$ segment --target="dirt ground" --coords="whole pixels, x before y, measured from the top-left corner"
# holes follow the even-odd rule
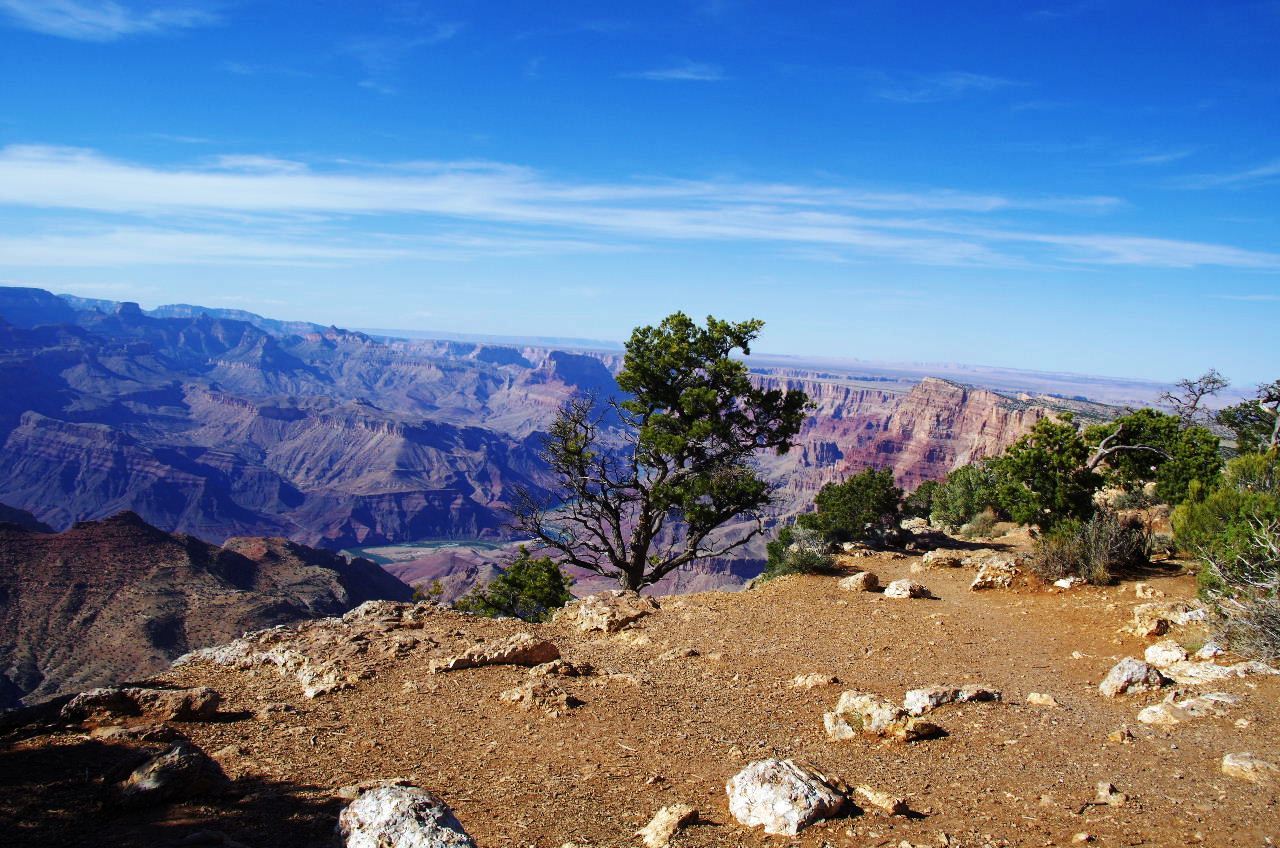
[[[331,845],[340,787],[371,779],[407,778],[442,797],[481,846],[638,846],[634,833],[662,806],[685,801],[699,808],[700,822],[676,836],[673,846],[1069,845],[1078,833],[1103,846],[1270,845],[1280,832],[1277,785],[1259,786],[1221,774],[1223,754],[1246,751],[1280,764],[1280,677],[1256,676],[1185,689],[1230,692],[1243,698],[1229,714],[1157,729],[1136,722],[1137,712],[1171,691],[1106,699],[1096,686],[1119,657],[1140,655],[1150,641],[1119,633],[1137,602],[1132,582],[1062,591],[1033,586],[977,593],[969,591],[971,569],[908,570],[917,560],[881,556],[842,562],[847,571],[873,569],[883,581],[909,576],[929,586],[938,600],[898,600],[837,589],[838,576],[794,576],[742,592],[664,597],[661,610],[616,635],[574,633],[567,624],[530,625],[437,612],[424,630],[435,642],[387,660],[352,688],[306,699],[297,680],[270,670],[241,671],[201,664],[170,672],[169,683],[212,686],[224,695],[224,721],[173,725],[220,764],[231,787],[194,802],[135,811],[95,802],[129,754],[127,745],[61,729],[27,730],[0,748],[0,840],[9,845],[222,845],[220,835],[252,847]],[[850,785],[868,784],[908,799],[912,815],[890,818],[869,811],[813,825],[796,837],[773,837],[741,827],[728,812],[724,782],[748,762],[770,756],[802,760]],[[944,706],[930,715],[947,736],[908,745],[862,740],[831,742],[821,720],[845,688],[868,691],[899,701],[910,687],[983,682],[1003,691],[1004,702]],[[513,708],[495,695],[528,679],[526,668],[490,667],[432,674],[430,660],[519,630],[554,640],[566,660],[594,665],[595,675],[556,680],[583,704],[558,718]],[[1171,599],[1194,595],[1194,579],[1171,567],[1145,579]],[[840,684],[805,690],[790,688],[792,678],[809,672],[835,675]],[[1123,806],[1092,805],[1099,780],[1130,796]],[[1027,705],[1029,692],[1053,694],[1061,708]],[[670,648],[692,648],[699,656],[659,659]],[[1133,734],[1127,743],[1107,738],[1126,724]],[[1172,635],[1193,646],[1203,635],[1178,630]]]

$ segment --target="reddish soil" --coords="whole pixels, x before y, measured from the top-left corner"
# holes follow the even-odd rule
[[[185,804],[131,812],[92,803],[129,748],[60,729],[28,729],[0,750],[0,828],[23,844],[195,844],[194,832],[216,830],[248,846],[305,846],[329,840],[340,805],[335,789],[368,779],[408,778],[444,798],[480,846],[639,845],[634,833],[662,806],[684,801],[698,807],[702,822],[676,836],[674,847],[780,845],[780,839],[742,828],[727,811],[724,782],[752,759],[794,757],[852,785],[867,783],[908,799],[913,816],[889,818],[869,812],[813,825],[788,843],[803,846],[1067,845],[1081,832],[1100,845],[1263,845],[1280,835],[1277,787],[1245,783],[1220,773],[1224,753],[1247,751],[1280,764],[1280,677],[1257,676],[1186,689],[1237,693],[1243,700],[1224,718],[1200,718],[1163,731],[1136,722],[1136,713],[1169,692],[1103,699],[1096,686],[1117,658],[1141,655],[1148,641],[1119,633],[1137,600],[1132,583],[1064,592],[1029,586],[1010,591],[970,592],[971,569],[908,572],[914,560],[873,557],[844,564],[877,571],[883,582],[908,575],[932,588],[939,600],[900,600],[840,591],[833,576],[791,576],[743,593],[710,593],[662,599],[662,610],[614,636],[578,634],[562,623],[535,626],[436,612],[420,633],[434,640],[398,658],[382,658],[354,688],[305,700],[298,681],[269,670],[245,672],[206,665],[188,666],[165,676],[172,684],[212,686],[224,694],[227,721],[173,726],[216,759],[232,782],[230,790]],[[909,687],[967,682],[987,683],[1003,691],[1005,702],[942,707],[928,716],[948,732],[944,738],[909,744],[828,741],[821,720],[845,688],[874,692],[898,701]],[[517,710],[495,696],[529,678],[526,669],[498,666],[433,675],[430,659],[524,629],[552,639],[569,661],[593,664],[595,676],[555,679],[584,704],[560,718]],[[1191,596],[1195,582],[1174,568],[1149,580],[1170,598]],[[837,675],[841,684],[801,691],[789,687],[794,676],[814,672]],[[1091,805],[1098,781],[1109,781],[1130,798],[1123,806]],[[1027,705],[1028,692],[1050,693],[1062,708]],[[697,657],[658,660],[670,648],[695,648]],[[1128,744],[1107,737],[1126,724],[1134,735]],[[1192,643],[1197,633],[1177,630],[1173,636]]]

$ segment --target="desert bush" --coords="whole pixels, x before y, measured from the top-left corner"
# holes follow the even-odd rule
[[[902,490],[895,485],[893,473],[890,469],[868,469],[839,483],[825,484],[815,498],[816,511],[798,516],[797,523],[799,528],[815,531],[829,544],[873,539],[896,527],[901,513]]]
[[[1264,660],[1280,659],[1280,520],[1255,520],[1250,521],[1249,529],[1236,540],[1230,555],[1224,557],[1208,551],[1204,554],[1202,568],[1210,578],[1202,581],[1215,613],[1215,635],[1228,646],[1242,655]]]
[[[453,604],[456,609],[490,617],[511,617],[529,621],[546,621],[556,609],[568,603],[572,598],[569,588],[572,581],[550,557],[531,558],[526,548],[522,546],[516,559],[507,566],[502,574],[483,587],[477,587]]]
[[[1037,540],[1029,566],[1032,572],[1047,582],[1071,576],[1078,576],[1095,585],[1108,584],[1118,571],[1140,564],[1146,560],[1147,535],[1139,521],[1122,519],[1110,512],[1099,512],[1085,520],[1071,518],[1062,520]]]
[[[989,536],[998,522],[997,517],[992,509],[986,509],[973,516],[970,520],[960,527],[958,532],[960,536],[967,538],[984,537]]]
[[[973,463],[953,470],[933,493],[930,517],[934,523],[951,527],[958,527],[964,524],[971,518],[984,510],[999,507],[1001,480],[989,463]]]
[[[767,564],[763,576],[766,580],[789,574],[822,572],[831,568],[833,563],[829,550],[829,545],[820,531],[794,526],[788,526],[781,529],[776,537],[767,544]]]

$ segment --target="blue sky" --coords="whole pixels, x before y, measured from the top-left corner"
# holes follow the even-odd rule
[[[767,320],[760,351],[887,360],[944,361],[1170,379],[1217,367],[1240,385],[1278,376],[1280,354],[1280,2],[751,2],[204,2],[120,0],[0,0],[0,281],[154,305],[181,300],[350,326],[618,339],[672,311]]]

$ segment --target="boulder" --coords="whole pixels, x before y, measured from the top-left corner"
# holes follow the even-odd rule
[[[665,848],[677,832],[697,820],[698,814],[695,808],[687,804],[677,804],[665,807],[658,811],[648,824],[637,833],[647,848]]]
[[[560,658],[560,652],[554,644],[546,640],[539,639],[527,633],[519,633],[493,643],[480,643],[473,646],[462,654],[451,658],[435,660],[431,663],[431,672],[442,672],[493,665],[537,666]]]
[[[1154,644],[1147,647],[1144,653],[1144,659],[1151,665],[1163,669],[1187,660],[1187,651],[1173,639],[1169,639]]]
[[[981,565],[978,572],[970,586],[971,591],[980,591],[1010,588],[1020,571],[1012,561],[997,559],[990,559]]]
[[[343,810],[339,817],[338,829],[345,848],[475,848],[475,844],[449,808],[433,795],[416,786],[391,785],[374,788],[363,792]]]
[[[136,768],[119,787],[120,798],[127,804],[146,804],[163,802],[195,794],[208,778],[216,774],[217,768],[200,749],[184,742],[179,742]]]
[[[922,562],[926,567],[937,568],[959,568],[962,564],[962,558],[954,551],[943,549],[935,549],[924,554],[922,558]]]
[[[1231,707],[1238,703],[1238,698],[1227,693],[1215,692],[1178,700],[1175,694],[1171,694],[1161,703],[1147,707],[1140,711],[1137,718],[1141,723],[1158,726],[1171,726],[1194,718],[1224,715]]]
[[[833,711],[824,714],[824,727],[829,738],[835,741],[842,741],[860,737],[874,737],[910,742],[939,736],[943,732],[937,726],[911,717],[906,710],[875,694],[850,690],[842,693]]]
[[[999,691],[984,685],[970,684],[962,686],[934,686],[909,690],[905,695],[903,705],[909,715],[920,716],[945,704],[981,701],[1000,701],[1002,696]]]
[[[1131,657],[1126,657],[1115,664],[1098,686],[1101,694],[1107,697],[1117,697],[1126,693],[1157,690],[1169,681],[1159,670],[1145,662]]]
[[[762,827],[767,834],[795,835],[807,825],[839,814],[846,804],[845,796],[828,784],[823,776],[790,760],[767,759],[750,763],[727,782],[726,787],[730,811],[737,821],[748,827]]]
[[[657,611],[660,606],[651,598],[628,590],[612,590],[591,595],[569,605],[555,615],[556,622],[567,621],[580,632],[598,632],[613,633],[621,630],[638,620]]]
[[[863,571],[843,578],[837,582],[837,588],[845,591],[864,592],[875,591],[879,586],[879,579],[874,573]]]
[[[207,687],[180,689],[166,689],[135,687],[105,687],[77,694],[62,708],[61,715],[64,720],[75,721],[123,716],[141,716],[158,721],[207,721],[215,718],[220,700],[219,692]]]
[[[930,524],[928,519],[921,517],[914,517],[905,519],[899,522],[899,527],[911,533],[927,533],[930,529]]]
[[[883,597],[897,599],[932,598],[934,597],[927,587],[908,579],[894,580],[886,586]]]
[[[1280,769],[1275,764],[1261,759],[1250,753],[1227,753],[1222,759],[1221,770],[1225,775],[1257,784],[1270,784],[1280,773]]]

